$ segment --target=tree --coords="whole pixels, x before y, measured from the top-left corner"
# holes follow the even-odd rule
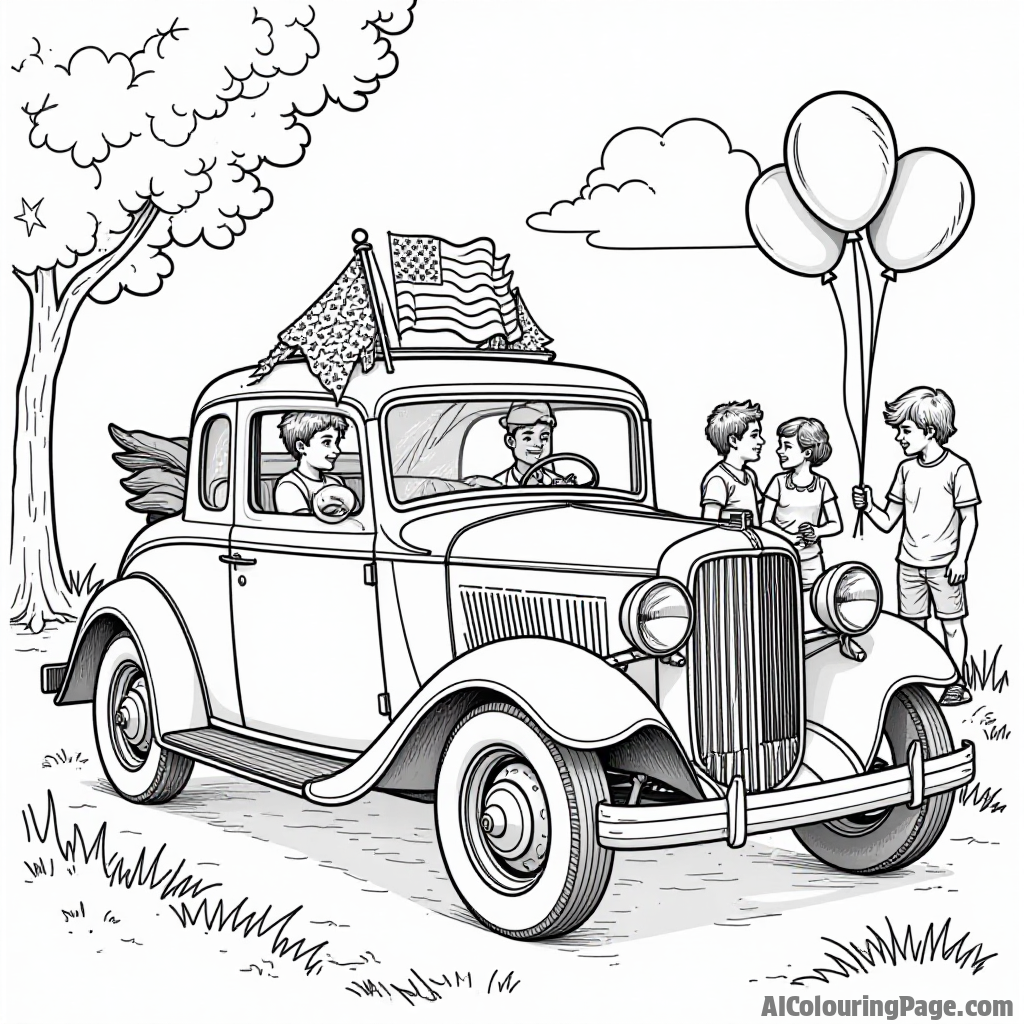
[[[173,271],[172,250],[199,243],[227,249],[251,221],[270,209],[273,197],[260,178],[263,166],[286,167],[300,163],[312,138],[304,121],[330,107],[359,112],[399,63],[389,40],[410,28],[415,0],[349,0],[317,8],[280,0],[258,6],[206,2],[174,4],[178,16],[131,53],[107,53],[94,46],[84,46],[59,65],[36,39],[31,53],[12,69],[27,144],[7,161],[22,209],[3,221],[11,235],[14,271],[31,299],[28,344],[18,384],[10,563],[17,586],[10,620],[37,633],[47,622],[73,619],[71,598],[58,549],[51,458],[53,413],[57,378],[75,320],[86,299],[108,304],[123,294],[152,295]]]

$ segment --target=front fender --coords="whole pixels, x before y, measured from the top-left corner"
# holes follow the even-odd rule
[[[946,686],[957,678],[957,670],[940,643],[924,630],[891,614],[883,613],[871,631],[856,641],[866,652],[865,660],[857,662],[845,657],[835,645],[807,660],[806,667],[808,734],[804,765],[813,777],[796,778],[796,783],[863,773],[871,762],[878,747],[885,711],[894,691],[911,684]]]
[[[594,749],[613,747],[639,733],[663,736],[676,756],[672,760],[682,762],[679,745],[655,703],[629,678],[588,651],[560,641],[537,638],[501,640],[469,651],[444,667],[416,692],[372,746],[341,772],[307,783],[304,795],[316,802],[330,804],[351,802],[374,786],[396,790],[432,790],[443,746],[456,722],[472,708],[493,700],[506,700],[522,708],[556,741],[571,748]]]
[[[123,631],[129,632],[138,648],[149,685],[155,734],[159,740],[165,732],[202,727],[209,724],[201,674],[182,625],[168,597],[152,582],[145,578],[131,577],[114,581],[96,593],[83,616],[74,640],[62,686],[54,699],[57,704],[92,702],[103,653],[112,638]]]

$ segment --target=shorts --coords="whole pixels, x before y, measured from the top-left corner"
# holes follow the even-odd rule
[[[933,606],[935,618],[950,620],[959,619],[967,615],[965,588],[963,582],[952,584],[946,575],[948,566],[925,568],[898,563],[899,613],[901,617],[918,620],[928,618]]]
[[[819,554],[806,558],[802,558],[800,563],[801,573],[801,587],[804,592],[810,590],[817,579],[825,570],[823,555]]]

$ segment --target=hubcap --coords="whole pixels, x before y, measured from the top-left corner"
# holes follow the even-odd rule
[[[144,763],[152,740],[151,724],[149,719],[146,681],[140,666],[129,663],[124,664],[119,670],[110,691],[110,734],[115,753],[122,766],[131,771],[137,771]]]
[[[543,863],[548,847],[547,808],[539,783],[532,768],[524,762],[514,762],[502,768],[495,777],[484,798],[485,806],[480,819],[480,826],[491,849],[514,870],[525,872],[537,870]]]
[[[530,887],[543,870],[549,847],[550,824],[547,803],[539,778],[531,765],[514,752],[507,750],[485,752],[467,776],[465,834],[468,847],[479,869],[491,885],[511,893]]]
[[[138,745],[145,739],[147,731],[147,714],[141,686],[134,686],[125,696],[115,716],[115,723],[122,732],[126,741],[133,745]]]

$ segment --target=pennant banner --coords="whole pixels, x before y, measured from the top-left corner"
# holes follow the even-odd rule
[[[264,360],[260,362],[252,376],[256,380],[262,379],[280,362],[296,349],[304,355],[311,370],[339,402],[356,363],[360,361],[365,372],[374,365],[376,346],[381,343],[368,284],[358,253],[327,290],[295,321],[279,335],[279,341]]]

